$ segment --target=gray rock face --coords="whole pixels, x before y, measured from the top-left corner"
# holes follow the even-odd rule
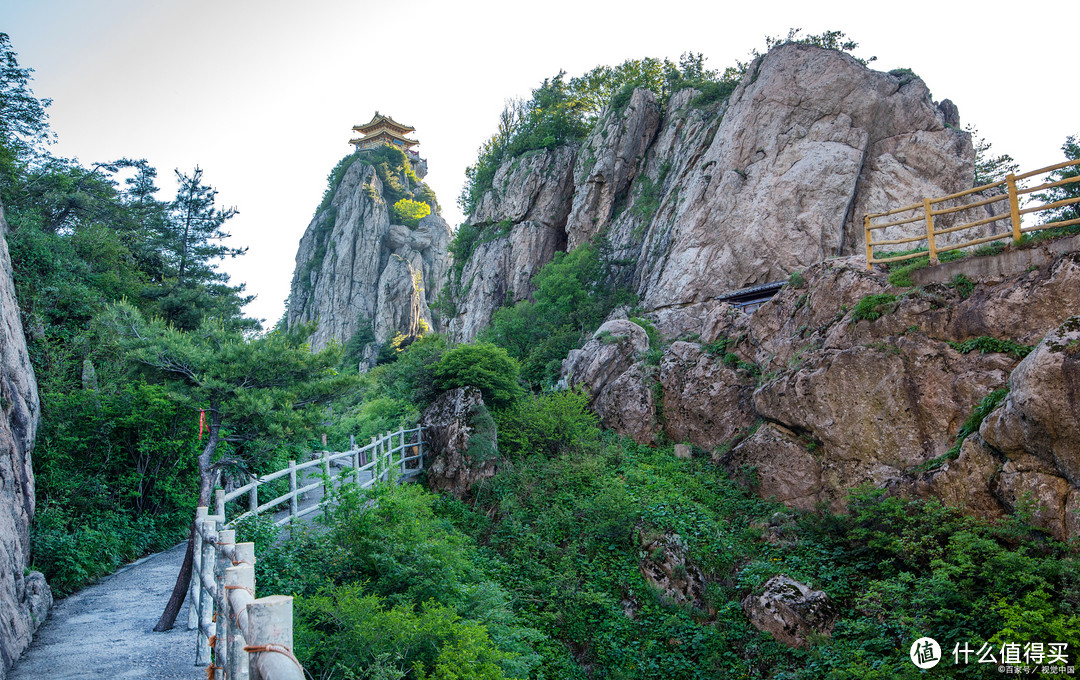
[[[660,108],[654,94],[650,90],[636,89],[623,110],[611,112],[582,145],[578,152],[574,170],[575,181],[572,210],[565,227],[569,237],[568,248],[573,248],[592,239],[611,220],[616,201],[625,200],[643,159],[657,132],[660,121]]]
[[[1063,539],[1080,533],[1080,458],[1080,342],[1080,315],[1071,317],[1049,333],[1010,375],[1010,391],[1004,403],[983,421],[979,434],[990,446],[1009,457],[1001,473],[1000,488],[1002,501],[1011,508],[1016,507],[1028,491],[1036,501],[1035,522]]]
[[[556,252],[566,250],[565,223],[570,210],[573,187],[572,181],[576,146],[530,153],[501,165],[493,180],[493,189],[483,196],[468,222],[480,230],[475,249],[465,263],[460,263],[460,274],[450,282],[459,314],[448,323],[449,334],[457,341],[471,341],[489,322],[494,311],[505,304],[528,299],[533,290],[531,280],[545,263],[550,262]]]
[[[549,239],[527,259],[505,256],[506,247],[478,247],[469,259],[455,295],[460,317],[450,326],[454,339],[469,340],[499,305],[527,298],[529,287],[514,286],[511,297],[473,290],[467,282],[482,279],[504,282],[546,264],[550,253],[603,236],[612,244],[616,259],[634,262],[629,282],[649,312],[706,301],[723,292],[777,280],[831,256],[862,253],[862,216],[972,187],[975,158],[969,135],[954,128],[959,115],[952,103],[934,104],[923,81],[873,71],[842,52],[789,43],[756,60],[727,103],[702,103],[692,89],[673,94],[662,112],[651,92],[637,90],[624,108],[607,110],[583,144],[514,159],[505,163],[469,221],[475,226],[503,222],[512,233],[531,218],[552,229]],[[915,234],[924,228],[916,223],[875,233],[878,239]],[[972,238],[966,231],[945,238]]]
[[[385,343],[397,334],[417,335],[422,321],[438,329],[441,323],[432,314],[431,308],[446,278],[448,265],[449,225],[435,212],[422,219],[416,228],[393,224],[382,183],[371,166],[357,160],[345,172],[329,206],[314,217],[299,244],[286,321],[290,327],[303,323],[318,322],[318,327],[311,340],[313,350],[322,349],[333,340],[344,344],[364,323],[368,324],[377,344]]]
[[[1023,504],[1026,493],[1035,501],[1034,522],[1061,539],[1080,531],[1073,508],[1080,507],[1080,458],[1080,404],[1077,399],[1080,317],[1071,316],[1080,306],[1080,252],[1065,252],[1036,270],[1007,277],[977,278],[980,263],[971,263],[976,285],[966,297],[950,287],[935,283],[905,293],[889,286],[883,273],[868,272],[858,258],[832,259],[804,270],[802,287],[787,286],[750,316],[715,301],[659,310],[650,315],[662,333],[698,335],[698,342],[674,341],[667,346],[658,367],[649,365],[633,352],[615,353],[617,346],[593,340],[564,361],[565,381],[589,390],[603,425],[646,443],[662,430],[673,441],[691,443],[708,451],[759,494],[808,511],[823,502],[840,512],[851,489],[868,482],[902,494],[939,498],[982,517],[997,517]],[[961,447],[957,458],[945,457],[962,425],[987,394],[1011,384],[1008,398]],[[981,336],[1028,344],[1047,336],[1022,362],[1010,354],[990,351],[962,353],[951,345]],[[877,320],[855,320],[853,311],[864,296],[896,294]],[[708,352],[702,343],[717,343],[726,338],[722,355]],[[658,387],[663,417],[659,423],[654,409]]]
[[[781,573],[764,584],[762,595],[748,595],[741,603],[749,621],[757,629],[770,634],[776,640],[792,647],[808,647],[811,634],[829,635],[837,615],[824,591],[818,591]]]
[[[29,527],[35,510],[34,483],[31,459],[39,416],[38,394],[34,373],[27,353],[11,272],[11,263],[6,241],[7,225],[0,205],[0,410],[0,506],[0,678],[4,677],[8,669],[29,644],[34,632],[44,619],[52,601],[51,593],[42,575],[37,572],[26,573],[30,557]]]

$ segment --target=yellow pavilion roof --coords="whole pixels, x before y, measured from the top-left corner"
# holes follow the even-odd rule
[[[370,122],[362,125],[355,125],[352,129],[364,134],[369,134],[376,129],[380,127],[390,128],[401,134],[415,131],[414,127],[399,123],[388,116],[382,116],[377,110]]]

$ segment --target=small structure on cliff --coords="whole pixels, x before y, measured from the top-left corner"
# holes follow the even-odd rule
[[[413,157],[419,154],[411,148],[420,143],[416,140],[407,138],[405,135],[416,130],[414,128],[394,121],[391,117],[382,115],[376,110],[374,117],[367,124],[353,126],[352,130],[361,133],[362,137],[351,139],[349,143],[354,145],[357,151],[375,148],[384,144],[395,146]]]

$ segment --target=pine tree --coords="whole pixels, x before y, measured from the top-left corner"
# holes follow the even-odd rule
[[[242,327],[258,327],[258,322],[242,318],[241,308],[254,298],[243,295],[244,285],[230,286],[226,274],[218,270],[218,261],[243,255],[248,248],[231,248],[222,242],[230,236],[222,226],[238,212],[234,207],[220,208],[216,206],[217,190],[203,184],[203,170],[197,166],[191,176],[175,170],[179,186],[175,200],[169,206],[167,218],[158,225],[157,249],[164,262],[167,285],[147,294],[157,298],[160,314],[181,329],[190,330],[198,327],[205,316],[215,316],[231,320]]]
[[[131,358],[156,378],[164,381],[173,400],[193,413],[204,411],[208,428],[205,445],[198,458],[199,482],[199,505],[209,506],[213,489],[223,468],[251,472],[274,447],[300,440],[323,418],[322,406],[354,385],[358,376],[340,375],[334,370],[342,358],[338,345],[314,354],[306,341],[315,327],[303,327],[287,332],[276,331],[251,339],[218,319],[206,319],[197,330],[184,332],[160,319],[146,321],[131,304],[119,303],[110,309],[110,322],[117,336],[125,338]],[[184,597],[191,574],[191,553],[194,544],[191,540],[172,598],[155,630],[170,629]]]

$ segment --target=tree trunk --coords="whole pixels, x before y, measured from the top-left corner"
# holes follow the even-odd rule
[[[153,630],[157,632],[164,632],[172,629],[185,599],[192,575],[194,544],[194,523],[189,536],[185,557],[169,600],[162,615]],[[200,483],[199,506],[209,506],[213,488],[214,471],[210,464],[217,443],[220,426],[220,416],[215,408],[213,413],[208,442],[203,452],[199,457]]]

